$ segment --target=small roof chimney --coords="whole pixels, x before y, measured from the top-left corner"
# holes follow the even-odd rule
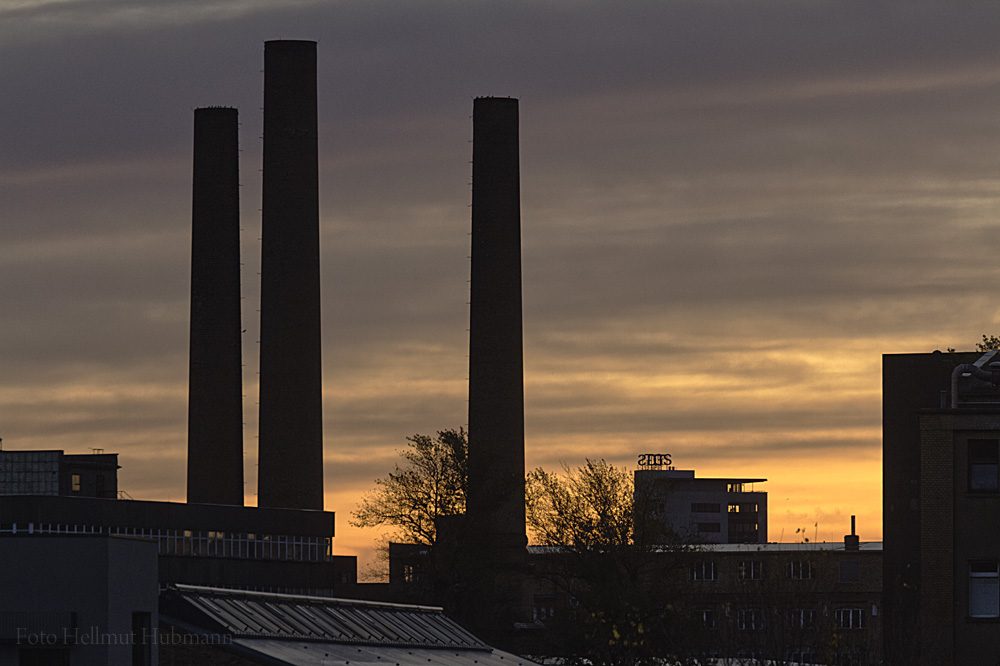
[[[855,534],[856,530],[855,515],[851,515],[851,534],[844,536],[845,551],[858,551],[860,546],[859,537]]]

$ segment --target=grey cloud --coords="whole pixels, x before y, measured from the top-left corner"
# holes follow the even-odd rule
[[[521,97],[522,221],[529,446],[535,458],[598,452],[623,458],[627,446],[710,436],[734,441],[698,453],[719,460],[742,449],[741,431],[773,436],[772,451],[807,456],[841,448],[863,453],[878,447],[864,432],[878,427],[878,353],[972,344],[1000,317],[991,297],[998,145],[996,39],[1000,9],[983,5],[815,2],[726,3],[701,0],[621,6],[598,3],[339,2],[335,3],[148,3],[136,14],[124,2],[41,3],[1,15],[0,194],[6,208],[0,227],[0,305],[7,316],[0,338],[7,391],[38,398],[35,404],[5,398],[5,444],[121,447],[129,487],[163,497],[183,498],[191,109],[212,104],[239,106],[242,124],[244,301],[248,481],[253,479],[262,41],[273,38],[319,39],[327,474],[338,485],[383,475],[405,435],[461,425],[465,419],[471,106],[475,94]],[[765,359],[817,347],[871,359],[849,371],[854,387],[825,386],[804,367],[764,368]],[[722,414],[710,397],[662,381],[692,374],[691,363],[745,377]],[[725,350],[743,347],[745,367]],[[783,390],[802,399],[772,403]]]

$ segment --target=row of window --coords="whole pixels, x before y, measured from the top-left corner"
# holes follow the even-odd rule
[[[730,522],[729,527],[731,533],[756,533],[759,529],[758,523],[750,521],[741,521],[737,522]],[[721,523],[715,522],[708,523],[699,521],[696,525],[696,531],[702,533],[721,533]]]
[[[814,563],[807,560],[795,560],[784,563],[781,567],[784,572],[784,577],[794,580],[809,580],[813,578],[814,572]],[[764,579],[764,562],[760,560],[743,560],[738,562],[737,573],[738,579],[742,581],[759,580]],[[719,571],[716,562],[711,560],[703,560],[695,563],[692,569],[692,581],[714,581],[718,580]],[[839,562],[839,583],[860,583],[860,560],[847,560]]]
[[[147,537],[157,539],[160,555],[231,557],[245,559],[273,559],[317,562],[330,560],[332,556],[332,542],[331,538],[290,535],[267,535],[263,534],[124,527],[111,527],[65,524],[37,523],[0,525],[0,533],[81,534],[103,534]]]
[[[764,629],[768,621],[766,612],[759,608],[743,608],[736,610],[734,622],[737,629],[743,631],[752,631]],[[834,621],[837,628],[843,630],[863,629],[866,625],[865,609],[860,607],[842,607],[834,610]],[[789,629],[811,629],[816,627],[817,619],[817,611],[813,609],[791,609],[786,612],[784,626]],[[711,609],[702,609],[694,612],[695,618],[701,621],[706,628],[714,630],[719,628],[720,624],[719,610]]]
[[[692,579],[696,581],[717,581],[719,572],[716,562],[711,560],[697,561],[692,568]],[[813,567],[811,561],[789,561],[783,566],[787,578],[798,580],[805,580],[813,578]],[[761,580],[764,576],[764,562],[756,560],[745,560],[738,563],[738,580]]]
[[[785,653],[779,663],[789,662],[796,664],[828,664],[823,655],[810,648],[793,648]],[[834,666],[862,666],[866,664],[864,652],[858,649],[840,649],[835,656]],[[751,663],[775,663],[773,655],[762,651],[749,648],[742,648],[737,650],[736,657]],[[721,660],[723,655],[716,651],[712,651],[706,656],[710,659]]]

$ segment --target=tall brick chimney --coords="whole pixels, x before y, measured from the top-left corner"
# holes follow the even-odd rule
[[[507,560],[520,557],[526,544],[524,496],[524,423],[520,233],[518,99],[485,97],[474,99],[473,128],[472,238],[469,390],[469,484],[467,502],[467,528],[470,539],[485,548],[488,555]]]
[[[265,43],[261,299],[258,505],[267,507],[323,510],[323,469],[319,247],[316,42],[310,41],[269,41]]]
[[[192,241],[187,494],[188,503],[243,505],[242,388],[238,143],[238,111],[233,108],[212,107],[196,109],[194,115],[194,148],[192,214]]]

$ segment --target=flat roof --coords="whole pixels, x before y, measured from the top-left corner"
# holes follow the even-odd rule
[[[716,543],[700,544],[695,548],[709,552],[793,552],[845,550],[845,545],[841,540],[831,542],[785,543],[774,542],[750,544],[720,544]],[[876,542],[860,542],[859,551],[882,551],[882,541]]]
[[[0,505],[0,524],[17,523],[19,527],[31,523],[66,524],[128,528],[170,529],[326,537],[333,537],[335,513],[327,511],[209,504],[201,504],[46,495],[13,495],[1,497]]]

